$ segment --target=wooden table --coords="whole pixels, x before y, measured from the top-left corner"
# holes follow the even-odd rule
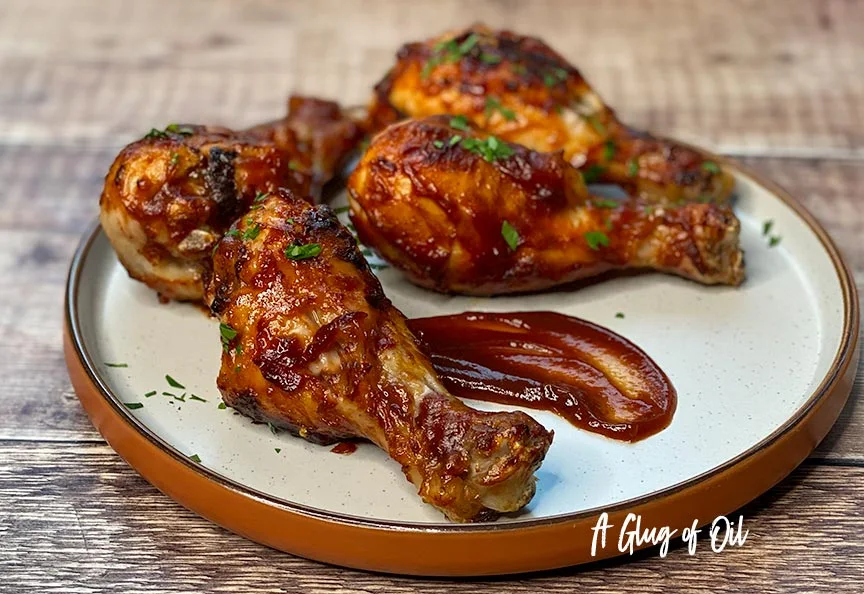
[[[743,510],[751,533],[745,547],[714,555],[706,545],[693,558],[680,548],[661,560],[655,550],[621,561],[514,579],[487,579],[466,584],[385,576],[327,566],[263,548],[206,522],[156,491],[113,453],[90,424],[71,389],[61,354],[62,291],[68,264],[82,231],[95,216],[102,177],[119,148],[152,127],[178,121],[243,125],[281,116],[287,92],[295,90],[361,103],[390,63],[399,43],[477,20],[541,35],[575,62],[627,122],[736,156],[789,189],[823,222],[844,252],[862,290],[864,272],[864,1],[695,2],[462,0],[265,2],[189,1],[4,0],[0,5],[0,432],[0,592],[391,592],[395,591],[590,592],[864,592],[864,386],[861,376],[838,424],[817,451],[782,484]]]

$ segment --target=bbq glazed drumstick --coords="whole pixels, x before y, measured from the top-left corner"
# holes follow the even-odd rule
[[[171,124],[165,131],[153,130],[146,136],[124,148],[115,160],[106,178],[100,202],[101,223],[121,262],[132,277],[143,282],[166,298],[182,300],[201,300],[203,295],[202,275],[209,265],[212,249],[233,221],[252,206],[256,196],[283,186],[291,188],[303,196],[316,195],[323,184],[335,175],[337,168],[359,139],[359,126],[334,103],[311,98],[291,97],[289,114],[285,119],[241,132],[215,127]]]
[[[662,204],[690,201],[726,201],[734,187],[734,178],[715,163],[690,148],[634,130],[623,124],[574,67],[542,41],[507,31],[494,31],[480,24],[466,30],[403,46],[397,55],[397,63],[376,86],[369,114],[369,127],[378,130],[405,117],[417,118],[439,114],[464,115],[476,125],[501,139],[544,152],[563,150],[565,158],[582,171],[588,181],[619,184],[631,194]]]
[[[472,129],[462,117],[436,116],[392,125],[375,137],[349,180],[351,216],[361,240],[407,274],[414,283],[439,291],[483,295],[539,290],[619,268],[649,268],[678,275],[707,284],[739,284],[743,279],[743,255],[738,246],[739,223],[728,205],[689,203],[677,207],[647,206],[636,199],[621,203],[590,197],[578,173],[557,153],[539,153]]]
[[[327,206],[314,207],[282,190],[239,221],[218,245],[207,296],[212,312],[220,318],[224,351],[217,383],[226,403],[252,418],[281,427],[312,442],[326,443],[358,437],[370,439],[398,462],[423,499],[455,521],[475,521],[518,510],[534,496],[534,470],[538,469],[553,436],[524,412],[487,413],[471,409],[446,391],[406,325],[404,316],[390,303],[351,236]]]

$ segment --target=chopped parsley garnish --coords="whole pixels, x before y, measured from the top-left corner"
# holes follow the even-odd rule
[[[763,224],[762,231],[763,236],[767,236],[770,232],[773,226],[773,220],[768,219],[770,220],[766,220]]]
[[[257,238],[260,233],[261,228],[259,224],[253,222],[249,219],[246,220],[247,227],[242,234],[242,240],[253,240]]]
[[[713,174],[717,174],[721,172],[720,168],[717,164],[712,161],[704,161],[701,166],[703,170]]]
[[[179,396],[174,395],[175,400],[177,400],[181,402],[186,402],[186,392],[185,392]]]
[[[597,250],[601,247],[607,247],[609,244],[609,238],[603,231],[589,231],[584,234],[584,237],[590,249]]]
[[[615,317],[619,319],[623,319],[625,317],[624,313],[620,312],[617,312],[615,315]]]
[[[616,151],[616,147],[614,141],[608,140],[604,145],[603,153],[603,157],[605,161],[610,161],[614,158]]]
[[[779,236],[771,236],[768,243],[769,247],[774,247],[779,244],[782,238]]]
[[[427,78],[433,68],[438,65],[444,62],[454,63],[458,61],[464,56],[471,52],[478,43],[479,37],[473,33],[459,44],[455,39],[451,39],[440,42],[433,48],[433,54],[424,65],[420,75],[423,79]]]
[[[201,463],[201,461],[200,457],[196,454],[193,454],[187,457],[192,461],[196,463]]]
[[[516,115],[511,109],[504,107],[496,97],[490,96],[486,98],[484,113],[488,119],[497,110],[506,121],[513,121],[516,119]]]
[[[270,195],[269,192],[261,192],[259,191],[256,195],[253,201],[255,203],[260,203],[267,199]]]
[[[631,159],[628,163],[628,177],[635,177],[639,171],[639,167],[638,163],[635,159]]]
[[[162,138],[167,138],[168,135],[163,131],[154,128],[150,128],[152,129],[144,136],[145,139]]]
[[[107,366],[107,367],[118,368],[128,368],[128,364],[124,363],[116,363],[106,362],[103,364]]]
[[[190,394],[190,400],[193,400],[203,402],[207,402],[207,400],[198,396],[194,394]]]
[[[281,448],[274,448],[274,449],[277,454],[281,452]]]
[[[239,237],[240,233],[238,229],[234,228],[235,229],[231,229],[225,233],[225,237],[235,237],[233,238]]]
[[[234,339],[237,336],[238,332],[229,325],[224,323],[220,323],[220,331],[221,341],[223,348],[226,352],[230,352],[230,344]]]
[[[518,247],[521,239],[518,232],[508,221],[504,220],[501,229],[501,234],[511,251],[515,251]]]
[[[433,141],[433,146],[438,149],[443,149],[444,147],[444,142],[440,140],[437,140]]]
[[[227,407],[228,406],[224,403],[226,402],[220,402],[217,408],[221,410],[225,410]]]
[[[595,206],[602,208],[608,208],[613,209],[619,207],[619,202],[615,200],[611,199],[598,198],[594,198],[592,201]]]
[[[459,143],[462,139],[462,136],[457,134],[451,137],[448,142],[448,146],[452,147]]]
[[[490,136],[483,140],[475,138],[466,138],[461,142],[461,146],[470,151],[479,155],[488,162],[492,162],[509,157],[513,154],[513,150],[505,143],[501,141],[495,136]]]
[[[584,182],[588,184],[596,182],[606,171],[605,167],[598,165],[594,164],[586,168],[582,173]]]
[[[154,391],[150,391],[144,394],[144,397],[147,398],[151,397],[157,394],[157,391],[153,390]]]
[[[485,52],[481,52],[480,57],[481,61],[487,64],[498,64],[503,60],[498,55]]]
[[[178,124],[169,124],[166,128],[166,132],[183,135],[192,135],[195,131],[190,127],[186,126],[182,126]]]
[[[598,134],[605,135],[606,133],[606,129],[604,125],[599,120],[595,115],[587,115],[583,117],[589,124]]]
[[[143,408],[143,404],[139,402],[125,402],[123,403],[128,409],[133,410]]]
[[[350,210],[350,206],[341,206],[343,207],[338,207],[333,209],[334,214],[338,215],[341,214],[348,212]]]
[[[311,243],[309,244],[299,245],[295,244],[288,246],[284,252],[286,257],[293,260],[302,260],[316,257],[321,253],[322,249],[320,244],[316,243]]]
[[[181,389],[185,389],[185,386],[180,383],[169,375],[165,374],[165,378],[168,384],[172,387]]]
[[[174,166],[179,162],[179,153],[173,152],[175,153],[171,153],[170,163],[173,167]]]
[[[451,127],[461,131],[468,131],[470,130],[467,117],[463,115],[458,115],[451,118],[449,123]]]
[[[510,68],[513,73],[517,75],[523,75],[527,73],[527,67],[523,64],[519,63],[511,64]]]
[[[555,67],[550,71],[543,74],[543,81],[545,86],[550,87],[566,80],[568,75],[567,70],[559,67]]]
[[[272,433],[275,435],[279,433],[279,432],[278,428],[273,425],[272,423],[268,422],[267,425],[271,432]]]

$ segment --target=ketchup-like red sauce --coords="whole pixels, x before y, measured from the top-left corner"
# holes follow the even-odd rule
[[[583,320],[551,312],[495,313],[467,312],[462,314],[408,320],[409,327],[417,336],[447,388],[460,397],[514,405],[553,412],[578,427],[624,441],[638,441],[658,432],[669,424],[676,407],[676,391],[663,371],[637,346],[612,331]]]

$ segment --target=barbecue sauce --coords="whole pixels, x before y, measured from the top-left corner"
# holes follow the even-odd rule
[[[667,427],[676,408],[676,391],[663,371],[637,346],[610,330],[583,320],[551,312],[497,313],[467,312],[462,314],[407,320],[446,387],[456,396],[553,412],[578,427],[622,441],[639,441]]]

